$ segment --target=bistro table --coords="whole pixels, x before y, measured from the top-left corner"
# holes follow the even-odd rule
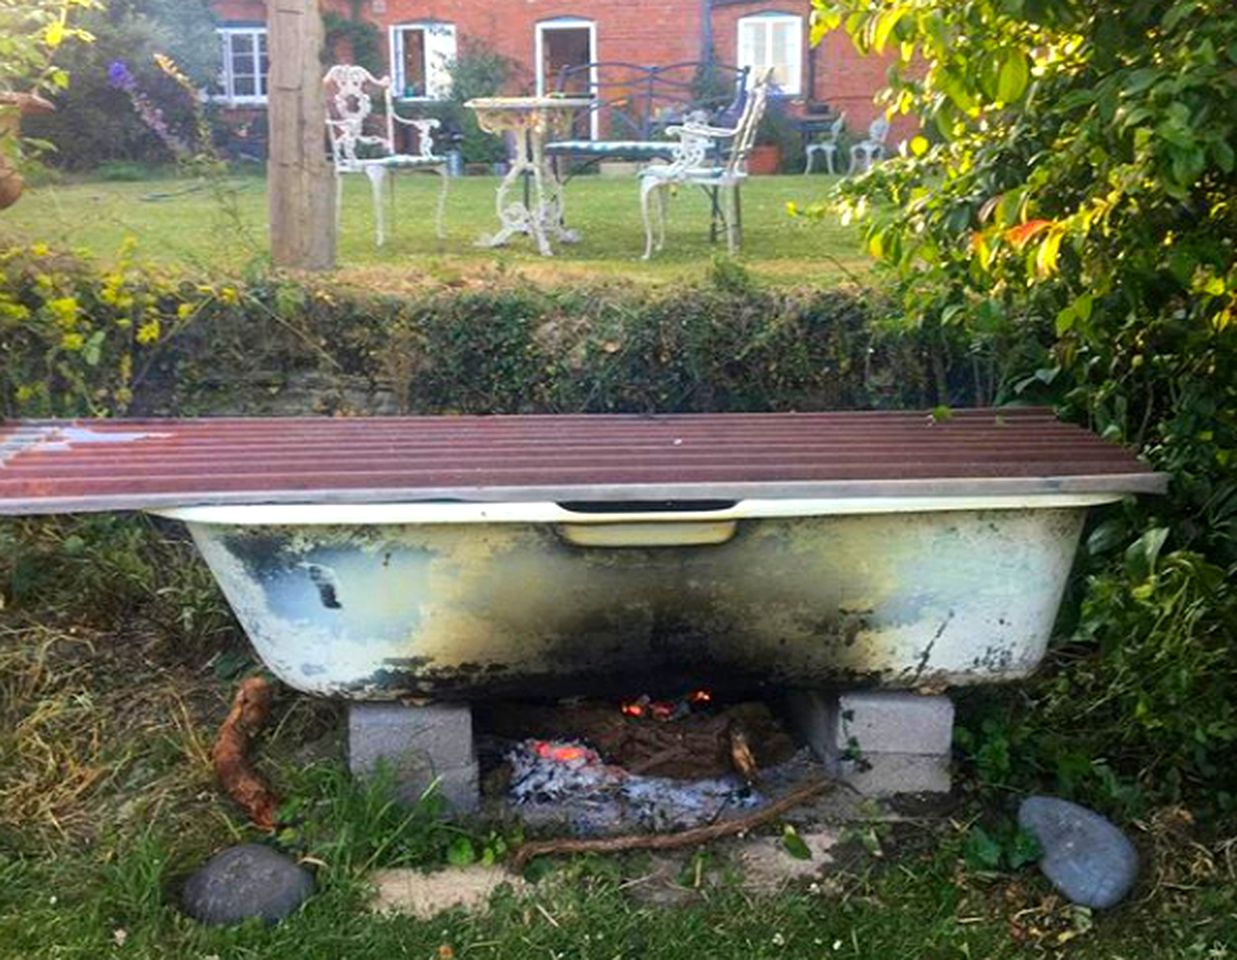
[[[513,164],[497,189],[497,212],[500,223],[498,232],[479,241],[480,245],[494,247],[504,245],[513,234],[522,233],[532,235],[542,256],[553,256],[550,237],[566,243],[578,242],[580,234],[563,226],[563,187],[546,158],[544,147],[548,138],[561,136],[570,125],[574,112],[590,107],[592,100],[583,97],[531,96],[480,98],[469,100],[465,105],[474,111],[481,129],[494,134],[515,133],[517,155]],[[522,177],[531,177],[532,191],[525,190],[523,198],[512,195],[512,189]]]

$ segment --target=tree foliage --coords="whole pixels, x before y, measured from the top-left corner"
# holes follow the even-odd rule
[[[1087,545],[1089,579],[1074,640],[1107,658],[1099,671],[1075,670],[1059,691],[1058,721],[1087,725],[1127,745],[1148,782],[1232,785],[1232,750],[1237,741],[1237,661],[1230,644],[1237,617],[1232,582],[1237,563],[1237,128],[1237,7],[1221,0],[815,0],[814,37],[842,28],[861,51],[891,54],[887,109],[921,115],[925,128],[892,160],[842,186],[836,199],[845,216],[863,220],[867,247],[887,268],[901,320],[963,336],[977,354],[994,351],[1004,358],[1002,399],[1052,399],[1111,438],[1134,445],[1173,478],[1170,497],[1108,516]]]
[[[80,18],[81,26],[91,32],[95,42],[70,48],[60,60],[73,82],[55,97],[56,113],[32,119],[30,133],[49,141],[55,148],[48,161],[66,168],[89,168],[108,161],[165,162],[173,158],[160,138],[135,111],[126,93],[110,81],[109,69],[119,61],[132,73],[135,83],[163,113],[170,127],[186,140],[193,137],[195,121],[194,106],[177,83],[156,64],[156,55],[170,58],[196,88],[209,89],[219,76],[221,48],[208,0],[109,0],[105,7],[94,8]]]

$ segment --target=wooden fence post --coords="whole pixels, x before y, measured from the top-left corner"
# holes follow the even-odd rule
[[[275,265],[307,269],[331,269],[335,262],[335,194],[332,172],[326,156],[323,89],[320,55],[325,38],[318,0],[267,0],[269,57],[268,104],[269,139],[268,182],[271,252]]]

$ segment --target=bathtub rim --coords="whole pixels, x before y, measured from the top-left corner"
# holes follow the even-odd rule
[[[739,499],[733,506],[718,509],[638,510],[615,512],[588,512],[567,509],[555,501],[440,501],[340,503],[292,503],[180,506],[147,510],[158,516],[188,523],[216,526],[364,526],[533,523],[585,525],[736,520],[947,512],[1003,511],[1037,509],[1082,509],[1118,502],[1129,494],[1118,492],[1064,492],[957,496],[876,496]]]

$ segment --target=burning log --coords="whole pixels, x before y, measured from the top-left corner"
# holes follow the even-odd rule
[[[537,739],[587,742],[609,762],[636,774],[690,780],[712,778],[736,772],[751,783],[758,769],[772,767],[792,757],[796,747],[766,705],[759,702],[741,703],[711,712],[684,712],[672,702],[642,699],[625,703],[620,709],[594,702],[554,707],[530,705],[495,705],[489,726],[494,734],[514,740]],[[707,705],[707,694],[696,696],[699,707]]]
[[[278,799],[262,777],[254,770],[247,757],[251,741],[268,717],[272,700],[272,691],[268,682],[260,677],[250,677],[243,682],[236,693],[232,707],[220,729],[212,751],[212,757],[217,777],[224,790],[260,829],[271,831],[275,828],[275,815]]]
[[[516,849],[511,861],[511,869],[518,873],[535,857],[547,855],[585,853],[611,853],[642,849],[663,850],[699,845],[726,837],[745,833],[758,826],[778,818],[787,812],[830,789],[833,785],[832,781],[821,779],[803,784],[780,799],[749,815],[675,833],[633,834],[614,837],[588,839],[566,838],[526,842]]]

